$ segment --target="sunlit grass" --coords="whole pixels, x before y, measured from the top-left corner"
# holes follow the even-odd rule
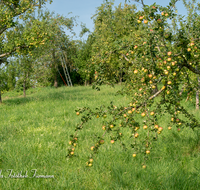
[[[36,89],[31,91],[26,98],[14,95],[10,92],[3,95],[3,103],[0,107],[0,165],[1,173],[4,177],[1,179],[1,189],[109,189],[200,189],[200,149],[199,130],[194,131],[189,128],[185,128],[178,133],[174,126],[171,131],[166,129],[167,125],[164,119],[161,123],[165,128],[159,139],[155,142],[149,158],[146,162],[148,168],[142,169],[143,159],[143,155],[138,155],[133,159],[131,150],[124,151],[119,142],[110,143],[110,138],[106,136],[104,146],[100,147],[100,152],[94,159],[94,165],[90,168],[86,167],[86,162],[91,152],[90,147],[95,143],[94,139],[96,135],[102,134],[101,118],[90,121],[79,134],[80,142],[77,147],[76,152],[77,156],[71,159],[66,158],[67,150],[69,146],[69,135],[74,133],[74,129],[80,121],[80,116],[76,116],[75,109],[86,106],[87,107],[96,108],[103,104],[108,105],[112,101],[117,105],[124,105],[129,102],[128,98],[121,96],[115,96],[115,92],[122,87],[117,85],[114,89],[105,85],[99,93],[90,87],[76,87],[70,88],[62,87],[57,89],[51,88]],[[22,175],[27,171],[30,178],[33,174],[32,169],[37,169],[37,175],[54,175],[54,178],[44,179],[31,178],[25,179],[18,179],[6,178],[9,174],[8,169],[13,169],[14,174],[22,171]],[[185,105],[189,111],[195,114],[196,118],[200,118],[200,113],[194,109],[194,102],[187,101]],[[131,140],[123,136],[126,143]],[[128,134],[129,130],[124,130],[124,134]]]

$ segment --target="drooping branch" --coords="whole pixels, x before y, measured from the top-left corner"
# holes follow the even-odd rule
[[[7,30],[7,26],[5,26],[1,29],[0,30],[0,35],[5,31]]]
[[[0,54],[0,58],[2,58],[10,55],[18,49],[24,49],[30,47],[28,46],[19,46],[21,47],[16,47],[12,50],[11,51],[6,53]]]
[[[183,57],[184,59],[184,63],[181,65],[187,68],[191,71],[196,74],[200,74],[200,70],[197,70],[199,69],[192,67],[189,63],[188,65],[187,61],[185,57]]]
[[[200,70],[197,69],[188,64],[183,64],[183,66],[184,66],[194,73],[196,74],[200,74]]]
[[[13,51],[10,52],[1,54],[0,57],[1,58],[5,57],[11,54]]]

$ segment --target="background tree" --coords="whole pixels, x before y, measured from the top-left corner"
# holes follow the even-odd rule
[[[93,35],[94,34],[90,34],[87,40],[88,41],[82,42],[80,41],[76,43],[76,53],[71,55],[74,63],[74,65],[83,82],[81,83],[85,83],[85,86],[93,81],[94,81],[94,67],[91,62],[92,62],[92,46],[94,42],[95,38]]]
[[[37,1],[33,0],[2,0],[0,3],[0,19],[1,17],[0,24],[0,64],[1,64],[6,61],[6,57],[10,56],[17,51],[18,52],[24,51],[24,49],[31,48],[32,43],[33,39],[35,43],[34,45],[37,46],[41,41],[42,36],[41,34],[41,38],[33,38],[38,35],[35,32],[37,28],[37,23],[35,23],[35,27],[31,27],[26,30],[21,30],[23,25],[19,24],[19,20],[25,20],[29,17],[32,12],[34,12],[37,7],[41,8],[46,2],[53,2],[50,0],[41,0]],[[1,97],[1,93],[0,91],[0,95]]]

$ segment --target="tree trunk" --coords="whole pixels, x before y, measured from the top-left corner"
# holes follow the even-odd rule
[[[199,99],[200,85],[200,78],[198,77],[197,76],[198,84],[196,94],[196,109],[199,110]]]
[[[54,80],[54,87],[57,88],[58,87],[57,74],[58,73],[55,73]]]
[[[85,80],[85,86],[87,86],[87,80]]]
[[[0,91],[0,105],[2,103],[1,92],[1,88]]]
[[[120,70],[120,75],[119,73],[120,77],[119,75],[119,82],[121,86],[122,83],[122,79],[123,75],[121,67]]]
[[[25,98],[26,96],[26,78],[23,82],[23,94]]]
[[[53,62],[53,67],[54,81],[54,87],[57,88],[58,86],[57,75],[57,71],[56,58],[55,50],[54,48],[52,52]]]
[[[122,77],[120,75],[119,80],[120,86],[122,83]]]

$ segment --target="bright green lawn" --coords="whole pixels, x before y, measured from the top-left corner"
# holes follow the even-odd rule
[[[153,189],[196,190],[200,189],[200,135],[198,130],[185,129],[178,133],[176,129],[168,130],[164,130],[151,152],[146,169],[142,169],[142,160],[140,155],[133,159],[131,150],[123,151],[118,142],[111,145],[108,137],[104,146],[100,147],[100,152],[94,160],[94,164],[92,168],[85,167],[90,153],[90,147],[95,143],[94,136],[102,133],[100,118],[89,122],[85,129],[79,133],[80,143],[75,151],[78,156],[71,159],[66,159],[67,150],[69,146],[69,135],[74,133],[74,128],[80,121],[80,117],[76,116],[75,109],[81,107],[87,106],[94,108],[104,104],[108,105],[110,101],[114,101],[116,105],[124,105],[130,101],[125,97],[119,96],[115,96],[115,92],[121,87],[119,86],[112,88],[104,86],[100,92],[91,89],[91,87],[75,87],[71,88],[63,87],[57,89],[51,88],[36,89],[28,92],[27,98],[19,97],[9,97],[14,94],[8,93],[3,95],[3,103],[0,107],[0,169],[3,176],[0,180],[0,189],[20,189],[24,190],[33,189],[39,190],[84,189],[101,190],[105,189],[112,190],[128,189],[126,190]],[[27,170],[29,178],[33,176],[32,169],[37,169],[37,175],[54,175],[54,178],[32,178],[20,179],[6,178],[9,174],[8,169],[13,169],[13,173],[17,174],[22,171],[23,176]],[[191,112],[195,113],[196,117],[200,119],[200,113],[195,111],[194,106],[190,101],[185,104]],[[163,127],[165,127],[165,121],[163,120]]]

